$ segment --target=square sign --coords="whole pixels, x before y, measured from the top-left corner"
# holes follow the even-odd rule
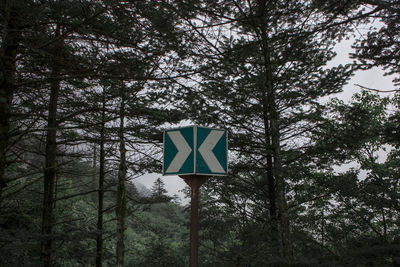
[[[164,132],[163,175],[201,175],[220,176],[227,175],[228,170],[227,157],[228,148],[227,147],[227,130],[202,127],[198,126],[190,126],[181,128],[169,130]]]

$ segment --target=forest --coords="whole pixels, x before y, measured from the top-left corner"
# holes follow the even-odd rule
[[[189,266],[190,205],[168,192],[161,177],[163,131],[179,126],[196,125],[226,129],[229,135],[229,172],[227,176],[210,178],[201,188],[199,211],[199,266],[219,267],[282,266],[400,266],[400,0],[79,0],[0,0],[0,266],[139,266]],[[354,75],[378,68],[392,81],[392,88],[349,83]],[[351,39],[350,62],[336,65],[337,45]],[[147,189],[134,180],[147,174],[160,174],[152,187]],[[348,100],[337,98],[347,87],[354,87],[356,93]],[[190,197],[188,186],[183,192]]]

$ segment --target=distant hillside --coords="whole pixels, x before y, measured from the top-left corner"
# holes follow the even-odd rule
[[[142,197],[150,197],[151,195],[151,191],[145,186],[141,183],[136,181],[134,181],[132,182],[135,187],[138,194]]]

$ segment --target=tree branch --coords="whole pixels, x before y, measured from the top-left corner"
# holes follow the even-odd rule
[[[358,84],[353,84],[356,86],[360,87],[362,89],[374,91],[378,92],[385,93],[400,92],[400,89],[388,90],[382,90],[371,88],[366,87]]]

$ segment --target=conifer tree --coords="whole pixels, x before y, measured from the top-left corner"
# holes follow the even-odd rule
[[[161,199],[162,198],[166,196],[167,190],[165,189],[165,185],[161,178],[157,178],[155,182],[153,184],[151,190],[152,194],[151,195],[152,197]]]
[[[400,16],[400,1],[397,0],[393,1],[378,0],[376,1],[366,0],[361,2],[361,4],[366,4],[377,10],[369,20],[373,21],[377,19],[384,25],[380,27],[371,26],[370,30],[366,35],[358,39],[353,46],[356,52],[351,55],[358,60],[357,64],[360,69],[369,69],[373,67],[382,67],[385,71],[387,75],[394,75],[393,81],[396,86],[400,86],[400,79],[398,75],[400,71],[399,63],[400,57],[400,48],[399,37],[400,27],[398,23]],[[382,91],[388,91],[386,88],[375,88]]]
[[[17,1],[5,0],[0,2],[1,40],[0,53],[0,202],[1,204],[3,190],[9,180],[6,176],[6,170],[12,160],[7,158],[8,153],[9,154],[16,135],[14,127],[12,127],[12,122],[14,118],[12,105],[17,88],[17,74],[18,56],[21,55],[21,49],[24,37],[22,33],[31,29],[31,24],[37,11],[32,3],[27,4],[22,1]]]
[[[262,177],[263,194],[267,199],[265,208],[270,214],[263,213],[263,220],[269,223],[272,247],[278,250],[272,253],[283,261],[290,260],[292,255],[287,197],[290,192],[291,180],[297,178],[291,167],[304,150],[312,144],[309,135],[310,130],[320,123],[320,116],[323,108],[318,102],[318,98],[334,93],[339,92],[351,73],[348,67],[340,66],[330,69],[326,68],[326,63],[334,57],[332,37],[339,35],[339,29],[331,29],[331,34],[321,31],[326,22],[322,14],[316,9],[311,1],[259,1],[229,1],[208,6],[203,15],[210,20],[203,19],[203,25],[192,25],[196,30],[201,32],[204,39],[204,50],[198,50],[203,57],[198,64],[204,69],[199,78],[199,86],[194,90],[188,88],[186,98],[192,108],[190,113],[195,121],[224,127],[231,130],[231,138],[230,149],[234,151],[235,163],[232,174],[246,173],[240,177]],[[225,31],[216,29],[213,25],[229,25]],[[207,35],[205,29],[214,35]],[[208,55],[204,55],[202,51],[207,51]]]

